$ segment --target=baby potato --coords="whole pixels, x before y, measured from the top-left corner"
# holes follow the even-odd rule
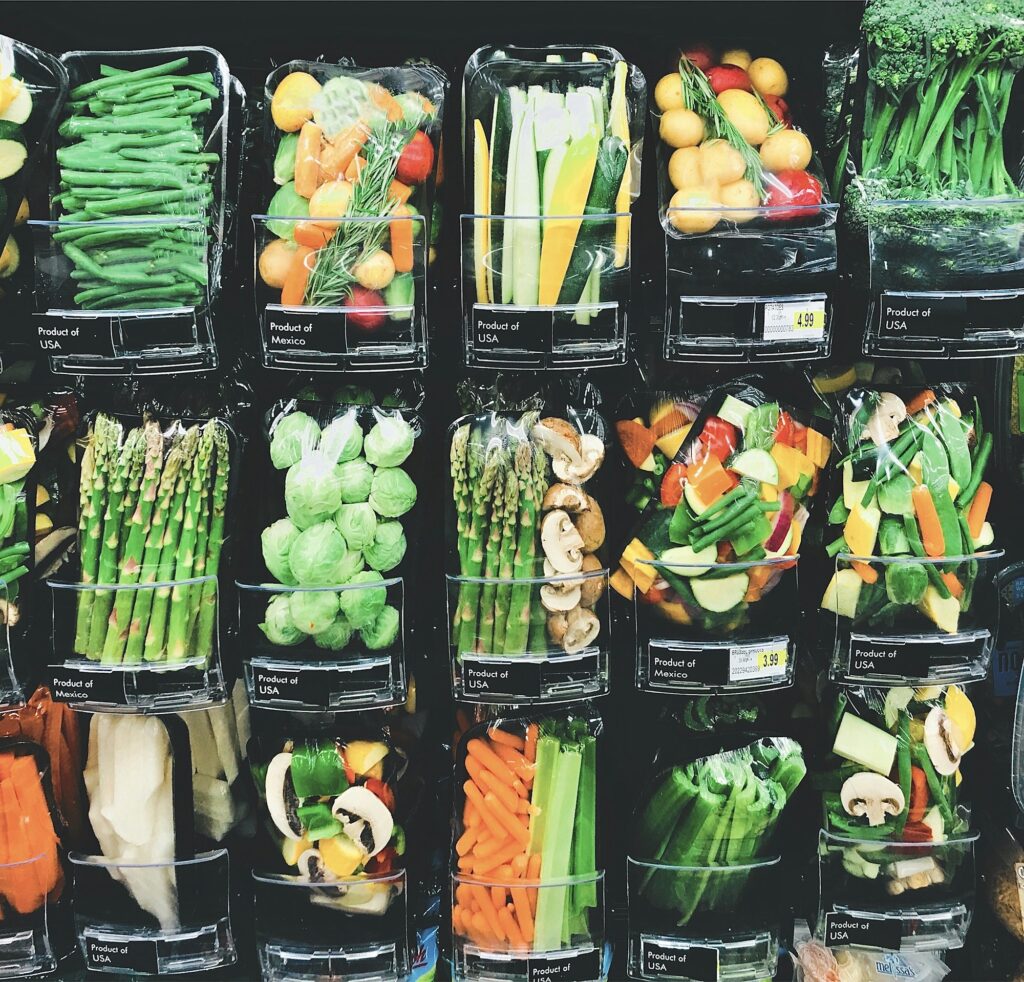
[[[729,119],[748,143],[755,146],[760,145],[768,135],[769,125],[769,118],[761,104],[753,94],[739,89],[731,89],[718,94],[717,99]]]
[[[292,240],[274,239],[266,245],[259,255],[258,268],[260,277],[267,286],[276,289],[282,289],[294,255],[297,249],[296,245]]]
[[[785,96],[788,90],[788,77],[782,65],[774,59],[762,57],[753,60],[748,67],[748,74],[755,89],[764,96],[770,95],[777,96]]]
[[[676,230],[689,234],[701,234],[712,230],[719,222],[721,215],[717,207],[719,203],[715,189],[701,185],[677,190],[669,202],[669,221]]]
[[[769,171],[774,173],[785,170],[805,170],[809,164],[812,154],[812,147],[809,139],[804,133],[791,129],[784,129],[768,136],[761,145],[759,152],[764,167]]]
[[[654,90],[654,99],[659,110],[664,113],[672,109],[684,108],[680,74],[677,72],[673,72],[662,77],[657,83]]]
[[[669,179],[674,188],[680,189],[701,184],[700,147],[686,147],[675,150],[669,160],[668,167],[668,173]]]
[[[378,291],[384,290],[394,278],[396,270],[394,262],[390,254],[383,250],[378,250],[366,259],[356,265],[353,269],[353,273],[358,283],[367,290]]]
[[[734,65],[746,70],[752,62],[752,57],[749,51],[742,49],[730,49],[723,54],[720,60],[720,64],[729,64]]]
[[[696,146],[704,139],[705,134],[704,123],[700,116],[691,110],[683,108],[675,108],[669,110],[662,115],[659,127],[659,134],[662,140],[671,147],[680,148]]]
[[[745,223],[757,217],[757,209],[761,203],[756,189],[752,182],[743,178],[719,187],[720,202],[729,210],[723,212],[723,218],[739,223]]]
[[[702,181],[705,185],[725,185],[743,178],[746,168],[743,155],[724,139],[715,139],[705,142],[698,148],[700,169]]]

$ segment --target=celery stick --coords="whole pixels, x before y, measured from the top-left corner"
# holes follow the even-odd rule
[[[565,879],[569,874],[573,831],[582,764],[582,753],[579,745],[562,746],[558,756],[548,806],[549,816],[544,829],[541,865],[541,887],[538,891],[537,909],[535,919],[534,950],[539,951],[557,950],[561,943],[565,913],[567,887],[563,885],[553,886],[544,884]]]
[[[682,926],[689,922],[699,906],[709,880],[712,874],[708,868],[694,874],[686,873],[681,875],[676,886],[677,911],[680,915],[677,924]],[[724,836],[730,822],[740,790],[734,785],[724,806],[721,819],[716,827],[703,862],[704,866],[711,867],[719,862]],[[689,865],[698,865],[695,861]]]
[[[589,734],[582,740],[582,762],[573,841],[572,876],[594,874],[596,867],[596,738]],[[571,907],[576,911],[597,906],[597,884],[591,881],[573,886]]]
[[[633,840],[632,854],[635,858],[655,862],[661,858],[674,831],[683,819],[691,804],[698,794],[698,788],[691,778],[688,767],[676,767],[666,773],[657,789],[648,799],[640,819],[640,824]],[[656,872],[655,868],[647,868],[639,888],[642,893]]]
[[[538,738],[531,803],[538,809],[531,817],[528,850],[530,854],[542,853],[543,844],[555,771],[559,754],[560,742],[555,736],[545,735]]]

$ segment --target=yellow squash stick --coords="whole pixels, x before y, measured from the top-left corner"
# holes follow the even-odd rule
[[[477,118],[474,122],[474,212],[478,215],[486,215],[490,213],[490,201],[491,197],[489,156],[487,140],[481,121]],[[490,303],[492,295],[488,258],[490,251],[491,221],[486,218],[476,218],[474,222],[474,262],[477,303]]]
[[[615,73],[609,123],[611,134],[622,140],[628,152],[631,152],[628,110],[626,103],[626,83],[628,72],[628,65],[621,60],[615,63]],[[631,205],[631,163],[628,159],[615,204],[616,210],[621,215],[616,220],[614,265],[617,269],[623,267],[627,260],[629,244],[630,220],[627,214]]]

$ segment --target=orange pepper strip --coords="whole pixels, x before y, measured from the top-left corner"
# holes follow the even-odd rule
[[[929,488],[923,484],[919,484],[912,490],[912,501],[917,518],[926,555],[933,558],[939,557],[944,554],[944,540],[941,526]]]
[[[992,485],[982,480],[969,509],[967,519],[968,528],[974,541],[979,538],[991,503],[993,492]]]

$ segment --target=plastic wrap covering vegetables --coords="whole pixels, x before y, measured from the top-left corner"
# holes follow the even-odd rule
[[[630,857],[662,866],[649,869],[639,887],[639,901],[659,910],[672,910],[681,926],[700,916],[734,908],[745,881],[732,877],[721,882],[711,876],[710,868],[742,865],[770,854],[772,840],[782,813],[807,772],[799,743],[776,737],[663,770],[646,789],[635,812]]]
[[[85,761],[80,717],[65,704],[52,701],[49,691],[46,687],[41,687],[34,692],[25,705],[9,708],[0,713],[0,738],[26,740],[43,748],[49,760],[49,780],[54,800],[64,827],[64,844],[69,848],[81,848],[85,832],[85,803],[81,776]]]
[[[211,281],[211,239],[219,236],[217,209],[221,141],[207,137],[221,125],[219,115],[224,112],[224,95],[213,72],[197,70],[195,53],[132,70],[101,63],[98,74],[72,88],[67,114],[58,131],[64,142],[57,151],[59,189],[52,203],[62,225],[53,235],[73,267],[74,305],[83,309],[134,309],[191,307],[205,303]]]
[[[369,70],[295,62],[281,78],[276,71],[268,80],[268,139],[274,142],[273,178],[278,187],[267,207],[270,238],[260,252],[257,269],[264,285],[280,292],[280,303],[287,306],[345,306],[349,320],[355,326],[371,333],[382,326],[387,315],[383,307],[407,307],[415,304],[414,255],[427,244],[413,242],[425,227],[411,218],[430,215],[442,105],[447,82],[440,70],[425,65]]]
[[[540,306],[595,304],[602,299],[602,284],[628,265],[631,202],[639,193],[645,87],[641,74],[612,49],[559,46],[533,49],[513,47],[478,49],[467,64],[464,88],[464,136],[468,174],[472,173],[474,222],[473,257],[477,303]],[[589,312],[580,309],[572,313],[577,323],[589,323]],[[605,221],[583,221],[581,216],[617,216]]]
[[[663,226],[672,233],[693,234],[709,233],[723,222],[739,226],[762,218],[769,225],[818,220],[822,203],[827,197],[827,187],[808,135],[794,127],[788,99],[790,79],[783,65],[769,56],[752,57],[750,52],[736,47],[717,54],[705,43],[692,45],[679,57],[678,70],[661,78],[654,90],[655,124],[659,131]]]
[[[597,871],[597,743],[600,732],[600,720],[576,717],[545,716],[502,719],[472,727],[460,741],[457,766],[455,863],[459,874],[452,910],[453,934],[489,951],[547,952],[589,937],[589,918],[600,902],[597,883],[592,877]]]
[[[552,650],[577,653],[597,641],[604,626],[594,608],[605,590],[604,565],[598,555],[606,536],[605,518],[597,495],[606,449],[605,423],[595,409],[552,404],[539,395],[527,400],[525,410],[477,412],[456,421],[449,434],[457,571],[461,578],[457,600],[453,603],[451,635],[459,652],[511,655]]]
[[[287,871],[326,888],[311,895],[311,901],[354,914],[384,914],[394,897],[394,881],[373,882],[376,874],[387,874],[405,867],[406,826],[414,802],[417,779],[410,771],[408,756],[394,745],[387,731],[376,724],[355,722],[345,735],[309,735],[289,737],[257,736],[250,741],[249,761],[260,802],[263,822]]]
[[[245,714],[235,719],[236,705],[231,703],[210,709],[157,717],[99,714],[90,718],[85,782],[89,801],[89,821],[103,859],[124,864],[106,866],[110,876],[124,887],[136,906],[153,917],[163,931],[173,931],[179,924],[178,876],[173,862],[193,856],[197,843],[207,840],[220,841],[245,816],[244,799],[236,782],[241,766],[239,731],[245,732]]]
[[[955,635],[971,612],[979,565],[978,553],[993,545],[996,536],[988,519],[994,489],[984,478],[993,448],[993,434],[986,431],[978,400],[961,385],[894,386],[890,388],[854,386],[837,400],[837,419],[843,457],[838,463],[842,484],[828,516],[832,532],[826,534],[827,554],[842,557],[820,603],[823,610],[857,627],[878,630],[925,628]],[[935,562],[948,556],[952,562]]]
[[[973,748],[976,723],[974,706],[963,688],[953,685],[946,687],[870,689],[843,688],[834,695],[829,718],[831,751],[826,769],[815,774],[814,783],[822,792],[826,830],[858,840],[885,840],[919,843],[941,843],[968,830],[967,812],[958,799],[962,758]],[[879,869],[886,857],[879,855],[860,871],[849,868],[865,859],[858,853],[843,860],[850,874],[874,879],[881,872],[892,895],[942,882],[942,871],[933,863],[920,871],[931,876],[904,882],[889,869]]]
[[[79,542],[83,586],[114,584],[143,588],[115,590],[86,589],[79,591],[74,638],[74,653],[105,664],[207,660],[215,648],[218,619],[218,598],[215,580],[199,578],[217,576],[226,534],[226,516],[233,441],[227,427],[219,418],[186,425],[179,418],[162,422],[148,416],[139,424],[101,412],[91,421],[81,464]],[[146,584],[162,584],[146,590]]]
[[[390,594],[386,583],[403,569],[418,491],[414,478],[415,446],[422,433],[422,422],[416,410],[291,399],[275,406],[269,413],[269,458],[286,514],[273,520],[261,533],[262,559],[270,575],[281,584],[303,588],[352,586],[361,588],[337,591],[300,589],[293,593],[276,593],[267,606],[261,629],[268,642],[276,646],[308,646],[309,641],[321,652],[377,651],[391,647],[399,637],[402,616],[400,597]],[[280,502],[272,513],[280,516]]]
[[[636,596],[658,616],[684,626],[693,625],[706,633],[729,633],[745,621],[749,608],[774,587],[791,563],[778,561],[797,554],[821,470],[828,460],[832,445],[820,422],[804,422],[799,412],[767,397],[756,380],[731,383],[694,402],[658,395],[646,417],[619,420],[615,426],[626,458],[645,475],[663,471],[610,583],[627,600]]]
[[[847,217],[854,229],[876,224],[888,276],[898,275],[905,287],[915,284],[932,290],[981,275],[1001,274],[1008,282],[1018,282],[1021,257],[1020,226],[1024,211],[1018,179],[1019,161],[1007,156],[1017,141],[1014,131],[1003,144],[1015,80],[1024,62],[1024,9],[1017,0],[978,4],[968,0],[952,0],[937,7],[918,7],[900,0],[870,0],[864,11],[860,70],[863,105],[850,141],[857,177],[849,188]],[[896,207],[874,208],[878,201],[894,202]]]
[[[0,608],[3,612],[3,621],[11,627],[19,620],[19,587],[17,581],[29,571],[33,562],[31,555],[34,536],[29,529],[29,520],[39,499],[35,484],[30,474],[36,462],[38,441],[36,421],[28,408],[5,407],[0,413],[0,579],[5,585]]]

